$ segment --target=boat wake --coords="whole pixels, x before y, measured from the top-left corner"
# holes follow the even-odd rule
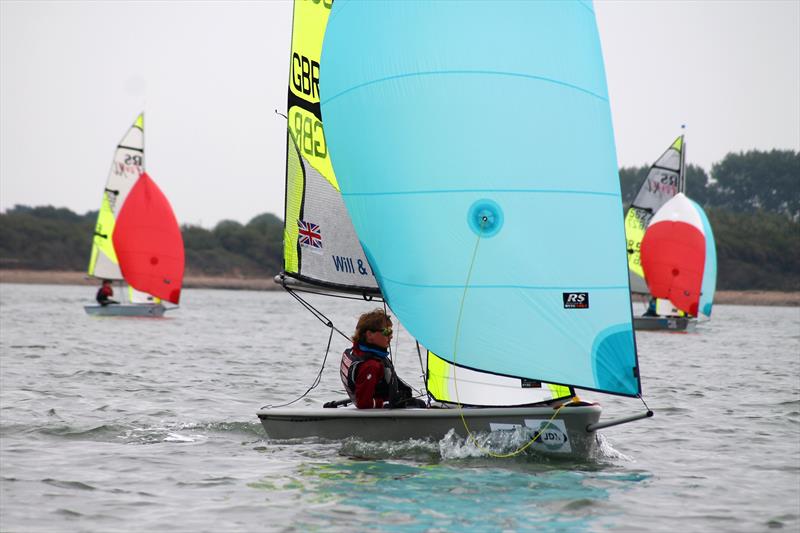
[[[632,462],[634,459],[620,452],[614,448],[605,436],[598,432],[596,435],[597,440],[596,457],[599,460],[605,460],[614,459]]]
[[[338,453],[347,457],[372,460],[389,459],[403,459],[430,462],[435,462],[439,460],[440,456],[439,446],[437,442],[425,439],[409,439],[401,441],[393,441],[371,442],[363,441],[356,438],[352,438],[345,440]]]
[[[350,438],[344,441],[339,450],[340,455],[363,460],[376,460],[397,459],[436,462],[460,461],[467,459],[521,459],[525,462],[558,462],[562,460],[573,462],[577,460],[591,464],[605,463],[614,460],[632,461],[633,459],[616,450],[602,434],[596,434],[597,446],[591,456],[578,458],[566,455],[563,459],[542,453],[531,446],[526,446],[536,434],[529,428],[519,428],[512,430],[474,433],[472,437],[464,438],[451,429],[440,441],[424,439],[409,439],[401,441],[387,441],[379,442],[363,441],[357,438]]]

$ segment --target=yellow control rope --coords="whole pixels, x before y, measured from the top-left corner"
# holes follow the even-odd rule
[[[456,360],[458,340],[460,333],[460,329],[466,295],[471,277],[481,238],[482,228],[488,219],[484,216],[481,221],[481,231],[478,232],[478,237],[473,252],[459,308],[454,340],[453,357],[453,378],[457,405],[458,405],[460,417],[469,438],[476,447],[483,452],[492,457],[499,458],[509,458],[520,454],[533,444],[552,423],[566,403],[562,403],[555,411],[549,420],[540,429],[536,435],[525,444],[514,451],[509,453],[496,453],[480,445],[470,429],[464,414],[463,406],[460,401],[456,376]]]

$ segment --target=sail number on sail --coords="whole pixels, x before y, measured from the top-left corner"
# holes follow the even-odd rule
[[[116,175],[120,175],[131,174],[137,180],[142,171],[143,163],[143,159],[141,155],[131,154],[127,154],[123,161],[115,161],[114,171]]]
[[[292,114],[293,134],[295,142],[300,149],[308,155],[321,158],[327,158],[327,151],[324,132],[322,124],[318,119],[304,110],[295,107]]]
[[[315,99],[318,99],[319,91],[319,63],[306,57],[294,52],[292,58],[292,76],[294,88],[298,91]]]
[[[671,197],[679,192],[679,176],[671,171],[669,172],[665,172],[651,176],[647,181],[648,192],[665,194]]]

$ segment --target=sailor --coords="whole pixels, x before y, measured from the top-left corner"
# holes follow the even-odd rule
[[[393,332],[391,318],[380,308],[360,315],[352,340],[354,345],[343,352],[340,368],[340,376],[348,394],[357,408],[364,409],[390,407],[425,407],[425,402],[412,398],[411,388],[397,377],[388,353]]]
[[[105,306],[111,304],[116,304],[120,303],[112,299],[113,293],[112,282],[109,280],[103,280],[101,287],[98,290],[96,296],[96,300],[101,306]]]

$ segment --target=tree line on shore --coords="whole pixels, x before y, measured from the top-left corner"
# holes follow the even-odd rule
[[[725,290],[800,290],[800,152],[785,150],[734,152],[712,166],[710,174],[698,166],[688,165],[686,174],[687,196],[704,206],[715,234],[718,258],[718,288]],[[80,215],[66,208],[17,206],[0,215],[0,268],[82,271],[86,269],[97,213],[93,211]],[[270,277],[279,272],[282,266],[283,221],[273,214],[265,213],[257,216],[245,224],[230,220],[219,222],[212,230],[192,225],[182,226],[188,274],[220,276]],[[629,205],[645,178],[649,166],[621,168],[620,179],[625,206]]]

